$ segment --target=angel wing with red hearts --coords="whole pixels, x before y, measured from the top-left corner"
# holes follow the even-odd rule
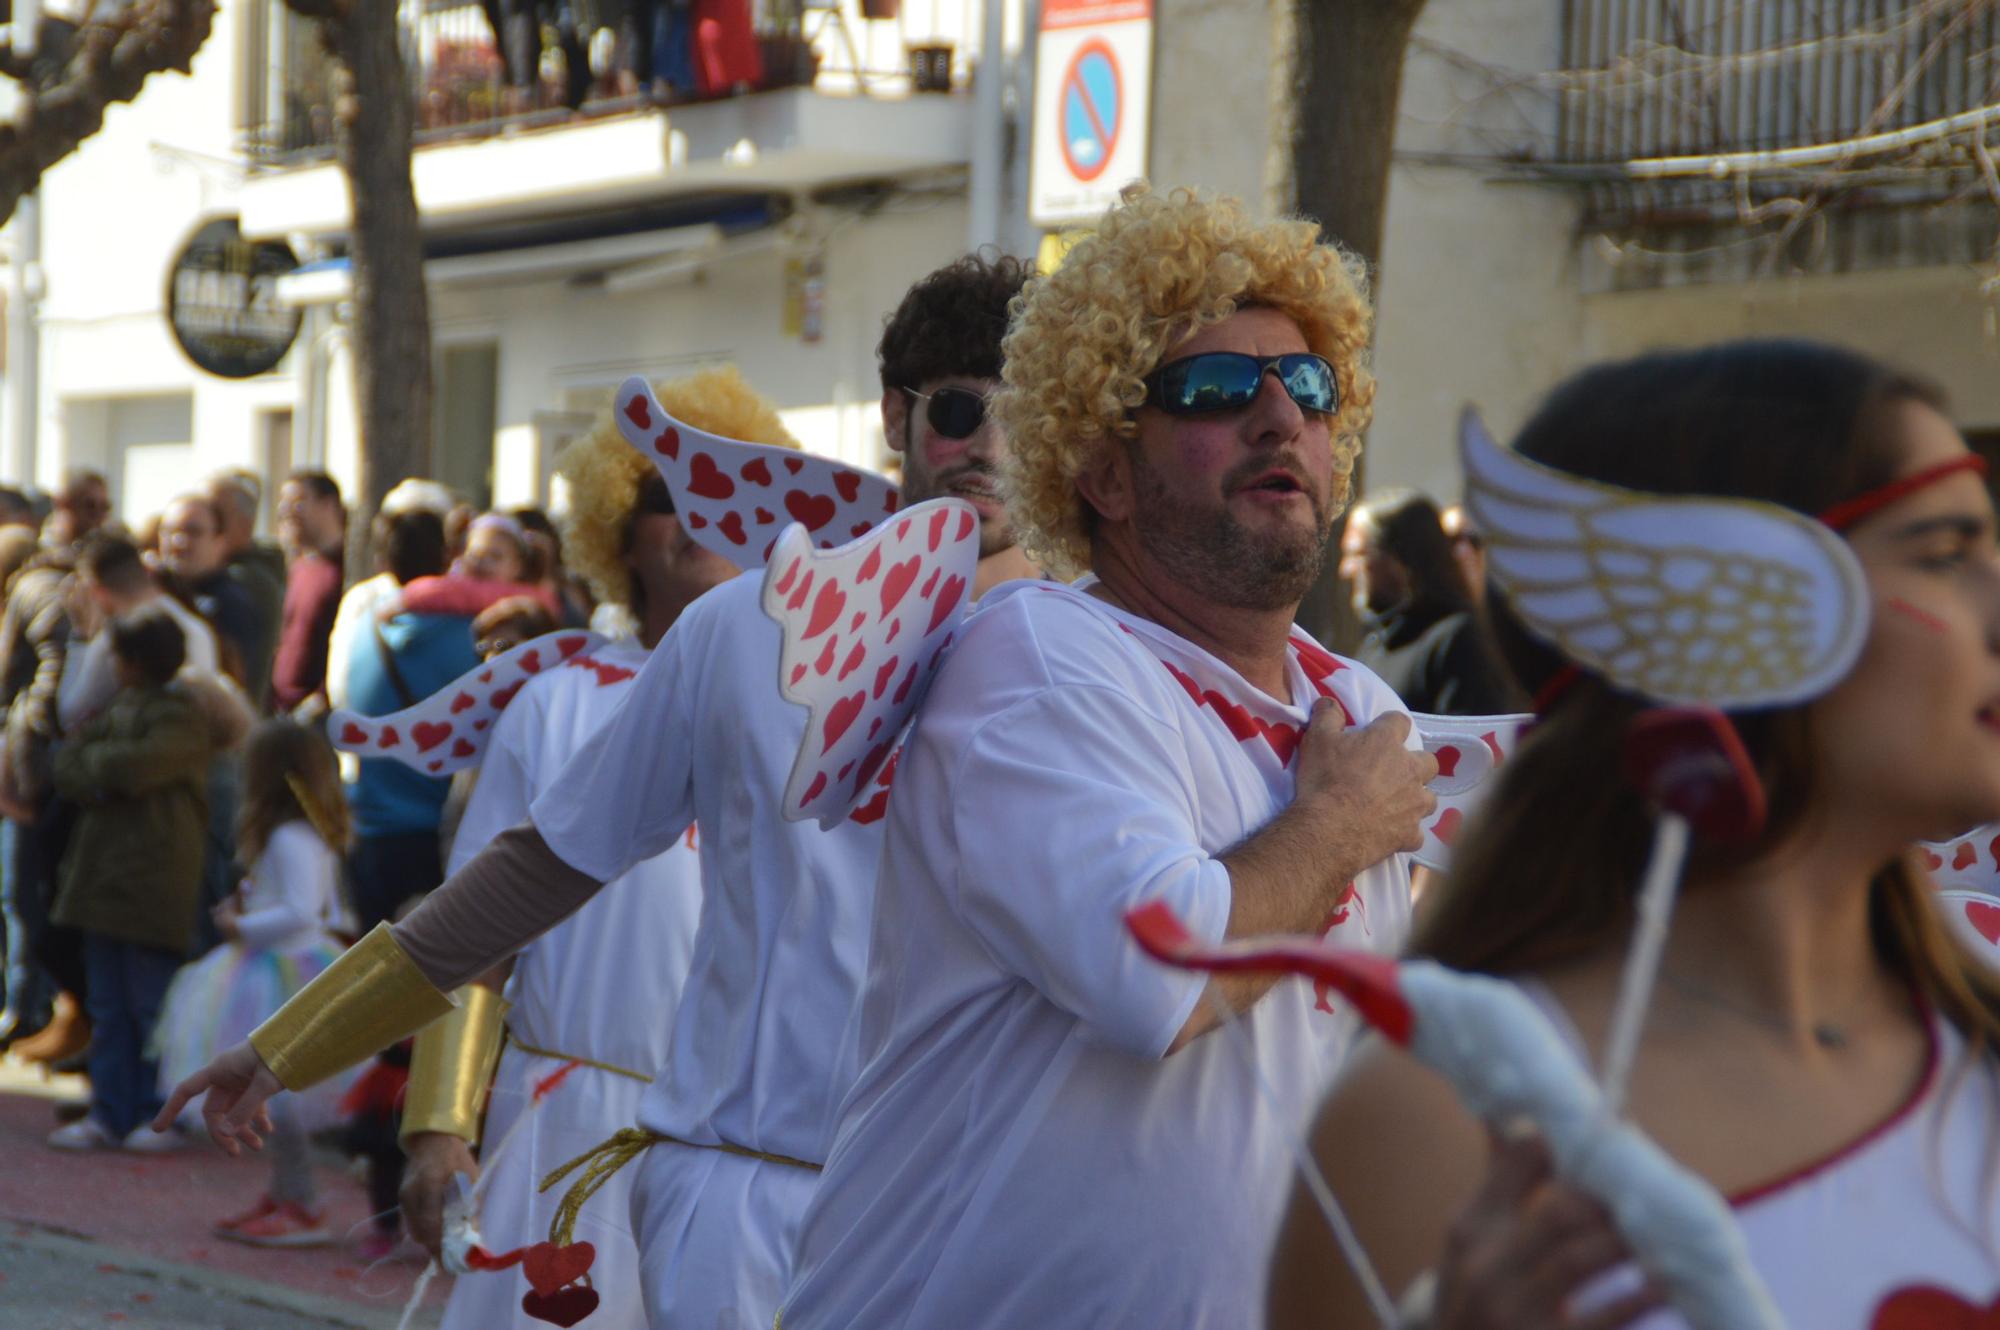
[[[844,819],[889,759],[967,609],[978,558],[979,522],[970,504],[950,498],[922,502],[863,536],[830,551],[817,550],[803,525],[786,529],[766,570],[761,604],[783,629],[779,684],[782,695],[810,710],[806,735],[787,784],[783,807],[787,820],[816,819],[826,828]]]
[[[1946,888],[1937,893],[1939,907],[1944,911],[1948,925],[1974,953],[1992,966],[2000,969],[2000,901],[1990,895],[1974,890]]]
[[[615,419],[626,442],[650,459],[667,482],[677,512],[693,540],[747,570],[769,563],[778,535],[794,522],[800,525],[811,546],[825,551],[865,535],[899,509],[899,491],[883,477],[804,452],[722,438],[670,416],[657,400],[643,377],[628,378],[617,393]]]
[[[1428,787],[1437,798],[1437,808],[1423,824],[1423,845],[1411,856],[1420,863],[1439,871],[1447,870],[1455,837],[1492,788],[1491,776],[1511,753],[1534,718],[1530,713],[1486,716],[1453,716],[1411,712],[1412,723],[1425,749],[1438,761],[1439,771]]]
[[[1919,842],[1918,849],[1935,884],[1941,888],[1975,892],[1989,898],[2000,899],[2000,824],[1986,824],[1949,841],[1939,843]]]
[[[509,650],[409,708],[381,717],[364,717],[346,709],[335,710],[327,720],[327,733],[336,748],[360,756],[394,759],[425,775],[443,777],[480,763],[495,720],[531,676],[559,665],[579,665],[630,678],[631,670],[594,663],[585,653],[607,640],[599,634],[578,630],[546,634]]]

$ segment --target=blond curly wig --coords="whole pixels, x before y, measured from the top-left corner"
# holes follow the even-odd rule
[[[625,441],[608,411],[590,433],[567,446],[557,458],[557,471],[569,486],[568,507],[560,523],[565,559],[601,601],[631,608],[631,574],[624,561],[627,523],[653,462]],[[724,365],[654,386],[659,403],[677,419],[724,438],[797,449],[800,445],[783,424],[773,403],[753,390],[734,366]]]
[[[1012,521],[1028,553],[1057,575],[1071,577],[1090,566],[1089,517],[1075,479],[1101,461],[1114,441],[1136,437],[1133,414],[1147,397],[1143,379],[1195,332],[1249,306],[1271,307],[1296,321],[1309,348],[1335,366],[1341,405],[1330,425],[1340,502],[1372,410],[1375,384],[1366,360],[1373,314],[1362,260],[1322,239],[1317,223],[1293,219],[1254,223],[1239,202],[1183,189],[1161,197],[1136,186],[1070,252],[1057,270],[1033,279],[1017,300],[1004,346],[1003,384],[991,407],[1010,441],[1003,469]]]

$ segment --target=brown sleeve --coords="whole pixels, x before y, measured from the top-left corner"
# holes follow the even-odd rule
[[[579,910],[604,885],[558,858],[531,823],[523,823],[499,835],[405,918],[391,926],[394,938],[428,980],[447,994],[482,975]]]

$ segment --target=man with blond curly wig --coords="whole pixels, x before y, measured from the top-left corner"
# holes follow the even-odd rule
[[[1076,583],[1015,583],[986,597],[938,674],[903,753],[887,827],[857,1033],[860,1071],[802,1232],[784,1330],[1164,1327],[1233,1330],[1256,1323],[1296,1133],[1328,1086],[1357,1027],[1351,1011],[1310,985],[1234,976],[1207,980],[1152,964],[1124,932],[1127,910],[1163,899],[1203,938],[1320,931],[1386,954],[1400,945],[1409,915],[1408,865],[1436,764],[1408,747],[1410,724],[1392,692],[1362,668],[1333,657],[1292,624],[1340,507],[1373,387],[1363,362],[1371,318],[1357,263],[1298,220],[1254,224],[1233,201],[1132,195],[1016,305],[995,414],[1009,436],[1009,508],[1024,548]],[[1226,1011],[1242,1029],[1214,1033]]]
[[[498,1161],[481,1205],[480,1230],[490,1250],[513,1249],[545,1238],[562,1193],[537,1193],[542,1175],[637,1121],[643,1092],[666,1060],[698,927],[702,890],[695,831],[608,882],[581,910],[479,979],[463,1010],[496,1012],[504,988],[508,1044],[498,1061],[486,1119],[446,1110],[464,1097],[442,1081],[486,1062],[473,1055],[498,1018],[441,1022],[425,1033],[417,1060],[401,1135],[410,1161],[400,1197],[411,1234],[435,1254],[440,1246],[442,1209],[454,1175],[479,1176],[472,1148],[503,1139],[528,1105],[533,1086],[571,1060],[579,1063]],[[562,534],[570,562],[601,601],[629,614],[637,640],[612,643],[531,678],[497,720],[450,857],[454,873],[503,832],[528,820],[533,800],[554,784],[568,760],[598,737],[653,651],[690,603],[737,574],[733,564],[690,540],[658,471],[606,421],[557,459],[570,496]],[[593,1279],[602,1299],[592,1321],[610,1330],[644,1327],[640,1253],[628,1218],[634,1170],[617,1175],[583,1218],[579,1236],[596,1247]],[[797,446],[772,408],[730,366],[662,384],[656,394],[668,411],[697,427],[744,441]],[[524,1313],[516,1280],[488,1275],[457,1280],[441,1321],[442,1330],[524,1330],[542,1324]]]
[[[504,831],[386,936],[394,967],[419,1002],[465,983],[546,930],[641,858],[665,852],[694,821],[701,831],[702,911],[664,1065],[641,1099],[637,1128],[606,1140],[580,1173],[592,1181],[632,1174],[629,1221],[640,1250],[644,1311],[651,1330],[768,1330],[786,1286],[799,1222],[825,1161],[840,1104],[852,1081],[851,1014],[861,985],[891,767],[885,767],[875,794],[836,827],[786,820],[781,801],[808,719],[778,694],[781,630],[761,609],[762,570],[732,580],[690,604],[648,657],[620,706],[531,803],[527,822]],[[915,287],[884,336],[884,389],[913,402],[946,386],[992,385],[1008,303],[1021,283],[1020,267],[979,261],[949,267]],[[206,1089],[205,1118],[224,1147],[254,1138],[257,1109],[281,1085],[273,1068],[344,1055],[320,1022],[265,1061],[249,1044],[229,1051],[177,1090],[174,1105]],[[907,497],[987,488],[1001,440],[962,414],[964,403],[891,432],[911,459]],[[981,562],[976,588],[1024,567],[1005,536]],[[394,1007],[387,985],[359,979],[339,995],[372,1013]],[[593,1199],[583,1221],[616,1224],[627,1212]],[[617,968],[594,967],[588,982],[617,983]],[[964,334],[939,343],[936,330],[948,324]],[[1004,530],[1004,513],[993,506],[989,531]]]

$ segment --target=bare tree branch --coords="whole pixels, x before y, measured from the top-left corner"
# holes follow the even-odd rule
[[[188,72],[193,58],[210,33],[215,13],[215,0],[140,0],[106,21],[89,21],[77,29],[45,22],[41,30],[44,51],[69,51],[59,65],[45,56],[29,63],[9,54],[4,72],[23,82],[24,103],[15,120],[0,126],[0,222],[10,216],[21,198],[37,188],[44,173],[101,128],[107,107],[134,99],[150,75],[165,71]]]

